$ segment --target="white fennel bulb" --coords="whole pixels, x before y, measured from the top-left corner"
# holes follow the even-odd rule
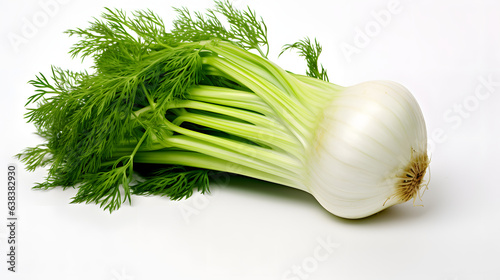
[[[416,101],[406,88],[396,83],[387,81],[372,81],[349,87],[339,93],[325,109],[316,133],[307,164],[307,178],[305,184],[322,206],[335,215],[347,218],[361,218],[371,215],[395,204],[414,199],[418,196],[428,164],[426,128],[422,113]]]

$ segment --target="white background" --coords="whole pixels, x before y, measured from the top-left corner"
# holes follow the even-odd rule
[[[195,195],[186,201],[172,202],[158,197],[134,197],[132,206],[126,205],[111,215],[94,205],[68,205],[76,190],[33,191],[31,187],[45,176],[43,169],[30,174],[11,156],[28,146],[36,145],[40,140],[33,135],[34,128],[23,121],[24,103],[34,90],[26,83],[39,72],[48,73],[51,64],[79,71],[89,65],[70,59],[67,52],[74,41],[61,32],[70,28],[83,27],[106,6],[128,10],[151,8],[169,23],[174,15],[171,6],[182,6],[201,11],[213,5],[208,1],[151,0],[131,1],[25,1],[3,0],[0,9],[2,135],[0,216],[0,279],[92,279],[96,280],[201,279],[432,279],[440,280],[500,279],[500,184],[498,180],[500,125],[500,5],[498,1],[380,1],[316,0],[301,1],[235,0],[236,7],[252,6],[267,22],[271,47],[271,59],[286,69],[303,74],[305,65],[293,52],[277,58],[281,46],[307,36],[318,39],[325,49],[321,58],[332,82],[346,86],[367,80],[386,79],[398,81],[410,89],[419,102],[426,118],[432,155],[430,186],[423,199],[424,207],[415,207],[410,203],[396,206],[364,220],[344,220],[327,213],[311,196],[303,192],[263,182],[234,179],[223,186],[214,187],[210,196]],[[18,164],[18,273],[7,272],[6,253],[6,170],[9,163]],[[389,12],[391,17],[379,18]]]

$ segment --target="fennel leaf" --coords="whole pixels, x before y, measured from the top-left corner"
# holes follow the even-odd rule
[[[307,37],[292,44],[286,44],[281,51],[280,55],[288,50],[295,49],[298,51],[299,55],[304,57],[306,61],[308,69],[307,68],[306,75],[308,76],[326,81],[329,81],[326,69],[321,65],[317,62],[322,51],[322,47],[315,38],[314,43]]]

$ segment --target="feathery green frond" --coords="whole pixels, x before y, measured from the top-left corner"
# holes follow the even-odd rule
[[[154,172],[149,172],[143,179],[143,181],[132,186],[133,194],[142,195],[154,195],[165,196],[173,200],[178,200],[192,196],[194,190],[197,190],[203,193],[209,192],[209,170],[201,169],[189,169],[179,166],[171,166],[164,168],[155,170]]]
[[[209,9],[204,16],[201,12],[196,12],[192,15],[187,8],[174,8],[179,17],[174,21],[174,29],[171,31],[174,36],[184,41],[201,41],[216,38],[232,42],[248,50],[257,50],[261,56],[266,57],[269,51],[269,44],[267,38],[267,27],[262,19],[257,17],[256,13],[249,8],[242,11],[237,9],[228,1],[215,1],[217,7],[213,10]],[[217,15],[221,15],[226,19],[229,24],[229,28],[226,28],[220,20]],[[266,47],[264,52],[262,47]]]
[[[322,47],[315,38],[314,43],[312,43],[310,39],[306,37],[305,39],[299,41],[292,44],[286,44],[281,51],[280,55],[284,52],[288,50],[295,49],[298,51],[299,55],[304,57],[306,61],[308,69],[307,68],[306,75],[308,76],[326,81],[328,81],[327,73],[323,66],[318,64],[318,59],[322,51]]]

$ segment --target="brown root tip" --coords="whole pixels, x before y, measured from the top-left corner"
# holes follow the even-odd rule
[[[396,191],[395,195],[401,203],[413,199],[414,203],[418,196],[420,199],[420,190],[423,186],[427,187],[428,182],[424,184],[424,178],[425,174],[430,162],[428,155],[425,153],[417,154],[412,148],[411,158],[410,162],[398,175],[398,180],[396,184]]]

